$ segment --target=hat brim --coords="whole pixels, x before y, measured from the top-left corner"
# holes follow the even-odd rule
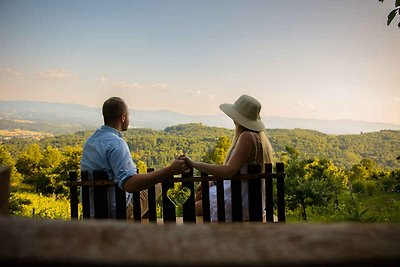
[[[251,120],[241,114],[235,109],[233,104],[221,104],[219,107],[225,114],[238,123],[244,127],[251,130],[256,131],[263,131],[265,130],[265,126],[261,119],[255,120]]]

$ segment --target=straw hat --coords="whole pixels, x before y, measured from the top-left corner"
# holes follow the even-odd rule
[[[230,104],[226,103],[219,106],[222,111],[236,122],[244,127],[254,131],[265,131],[265,126],[261,120],[260,115],[261,105],[259,101],[252,97],[248,95],[242,95],[236,100],[234,104]]]

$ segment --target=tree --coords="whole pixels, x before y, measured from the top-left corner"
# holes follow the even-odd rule
[[[53,177],[53,185],[54,189],[53,193],[58,194],[68,195],[69,189],[65,185],[66,182],[69,181],[69,172],[74,171],[78,171],[80,168],[80,162],[82,155],[82,146],[67,146],[62,153],[62,157],[60,162],[56,168],[52,171]]]
[[[0,164],[10,167],[11,171],[11,175],[10,179],[11,183],[15,182],[19,182],[20,178],[21,179],[20,175],[17,171],[15,167],[15,163],[14,159],[6,146],[2,145],[0,145]]]
[[[141,160],[139,160],[136,162],[136,166],[140,174],[141,173],[147,173],[147,166],[145,162]]]
[[[217,164],[223,164],[229,148],[231,144],[231,140],[226,136],[222,136],[220,137],[219,137],[218,141],[214,148],[208,151],[208,153],[204,156],[203,161],[210,163]]]
[[[387,25],[390,25],[393,20],[396,16],[396,14],[399,18],[400,16],[400,0],[395,0],[395,4],[394,2],[395,7],[389,14],[388,16]],[[384,0],[379,0],[380,2],[384,2]],[[400,28],[400,23],[399,21],[398,27]]]
[[[350,171],[350,181],[357,181],[355,180],[363,181],[367,180],[367,179],[369,176],[369,172],[363,164],[359,163],[353,165]]]
[[[40,166],[43,155],[41,153],[39,145],[35,143],[33,143],[22,153],[18,156],[16,163],[16,167],[17,171],[21,174],[23,178],[23,182],[27,183],[28,184],[34,184],[36,178],[37,178],[40,171]]]
[[[40,162],[40,168],[43,170],[47,170],[57,168],[60,163],[63,157],[61,153],[58,148],[55,148],[49,145],[44,149],[44,150],[42,154],[42,158]]]
[[[339,205],[338,200],[338,195],[341,189],[347,188],[347,179],[343,172],[338,169],[330,160],[324,159],[306,159],[300,160],[298,151],[288,147],[287,149],[288,157],[286,173],[287,173],[286,186],[285,190],[286,194],[286,200],[288,208],[293,211],[300,207],[302,220],[307,220],[307,207],[326,207],[333,198],[335,207],[337,209]]]

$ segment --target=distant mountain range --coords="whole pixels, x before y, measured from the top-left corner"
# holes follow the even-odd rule
[[[20,123],[41,123],[57,125],[65,127],[71,126],[75,129],[83,128],[81,129],[95,128],[102,124],[101,108],[90,108],[82,105],[27,101],[0,101],[0,120],[16,121]],[[350,120],[328,120],[306,119],[276,117],[264,116],[263,119],[268,129],[292,129],[297,128],[306,129],[310,129],[329,134],[358,134],[362,132],[374,132],[382,130],[400,130],[400,125],[396,124],[380,123]],[[199,116],[186,115],[173,112],[166,110],[152,111],[130,110],[131,122],[131,127],[140,128],[163,129],[169,126],[190,123],[201,123],[210,126],[229,128],[233,128],[233,124],[230,118],[223,114]]]

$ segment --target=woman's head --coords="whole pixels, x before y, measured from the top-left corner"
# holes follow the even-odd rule
[[[246,95],[242,95],[236,100],[234,104],[221,104],[220,107],[222,111],[230,117],[234,121],[235,127],[235,135],[231,147],[228,152],[227,157],[225,162],[227,162],[238,140],[241,133],[245,131],[250,131],[258,133],[261,143],[263,152],[261,162],[265,163],[269,163],[273,161],[273,152],[272,147],[265,132],[265,127],[260,117],[261,103],[253,97]]]
[[[237,124],[247,129],[258,132],[260,131],[264,131],[265,127],[260,117],[261,103],[254,98],[248,95],[242,95],[236,100],[234,104],[230,104],[226,103],[220,105],[220,109],[227,115]]]

